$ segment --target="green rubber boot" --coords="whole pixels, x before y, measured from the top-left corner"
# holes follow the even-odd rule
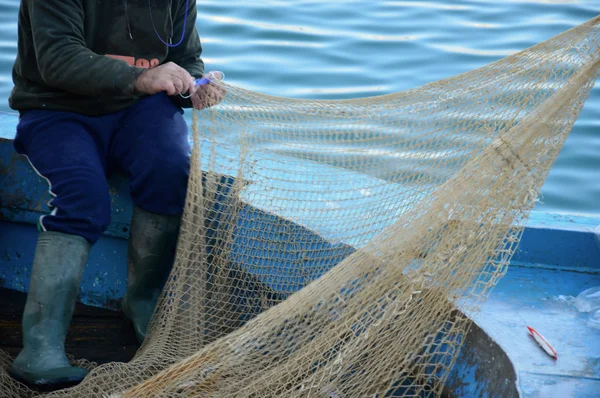
[[[123,313],[132,321],[139,343],[143,342],[146,336],[147,329],[159,296],[172,268],[180,225],[181,215],[168,216],[151,213],[134,206],[129,243],[127,291],[122,302]]]
[[[41,232],[38,238],[27,299],[22,322],[23,332],[23,349],[11,365],[10,370],[11,376],[27,384],[41,388],[56,389],[67,387],[78,383],[88,374],[85,369],[70,366],[64,350],[64,346],[68,328],[72,318],[83,272],[91,246],[84,237],[56,232]]]

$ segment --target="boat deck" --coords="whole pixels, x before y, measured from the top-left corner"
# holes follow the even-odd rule
[[[560,397],[594,398],[599,396],[600,385],[600,330],[587,326],[587,315],[578,312],[570,299],[589,287],[600,286],[600,275],[569,271],[514,265],[494,289],[480,312],[474,318],[476,324],[490,336],[507,354],[515,369],[520,396],[525,398]],[[133,358],[139,346],[132,328],[125,320],[121,312],[78,303],[68,334],[66,348],[67,353],[77,358],[85,358],[99,364],[113,361],[126,362]],[[20,320],[25,303],[26,294],[0,288],[0,302],[7,303],[0,307],[0,349],[14,357],[22,347],[22,340]],[[528,335],[526,326],[532,326],[550,341],[558,353],[559,360],[552,359]],[[479,383],[468,383],[456,388],[457,396],[486,396]],[[456,367],[455,372],[477,372],[477,369]],[[477,379],[476,373],[470,377],[451,377],[451,379]],[[496,378],[505,376],[497,373]],[[488,361],[496,360],[492,356]]]
[[[600,286],[600,274],[529,266],[512,265],[507,273],[493,290],[480,312],[473,317],[475,321],[506,353],[514,366],[517,377],[517,387],[522,398],[568,397],[585,398],[596,398],[600,396],[600,330],[587,325],[588,314],[579,313],[571,300],[584,290],[596,286]],[[533,327],[549,341],[557,352],[559,359],[555,360],[545,353],[529,335],[527,326]]]

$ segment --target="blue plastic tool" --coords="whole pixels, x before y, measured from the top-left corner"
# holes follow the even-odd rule
[[[204,78],[195,79],[195,85],[198,86],[204,85],[210,83],[210,79],[202,77]]]

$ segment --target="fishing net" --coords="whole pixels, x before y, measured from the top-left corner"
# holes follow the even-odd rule
[[[48,395],[54,397],[340,397],[439,396],[458,354],[473,314],[506,270],[527,217],[546,176],[597,78],[600,61],[600,18],[596,18],[550,40],[479,69],[404,92],[370,98],[334,101],[315,101],[273,97],[223,84],[228,94],[220,105],[194,114],[192,168],[175,264],[152,321],[149,335],[132,362],[100,365],[77,387]],[[3,397],[32,396],[32,392],[2,374]],[[0,363],[5,369],[10,359],[1,355]]]

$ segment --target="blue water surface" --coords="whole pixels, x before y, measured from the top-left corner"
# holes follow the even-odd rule
[[[323,1],[300,0],[226,1],[198,1],[198,27],[204,46],[204,58],[207,68],[225,71],[228,82],[260,92],[280,96],[316,99],[336,99],[364,97],[391,93],[415,87],[477,68],[538,43],[600,14],[600,0],[523,0],[347,1],[343,0]],[[600,85],[596,85],[543,188],[541,201],[535,210],[600,215]],[[0,111],[10,111],[7,101],[12,85],[10,73],[17,46],[17,17],[19,0],[0,0],[0,99]]]

